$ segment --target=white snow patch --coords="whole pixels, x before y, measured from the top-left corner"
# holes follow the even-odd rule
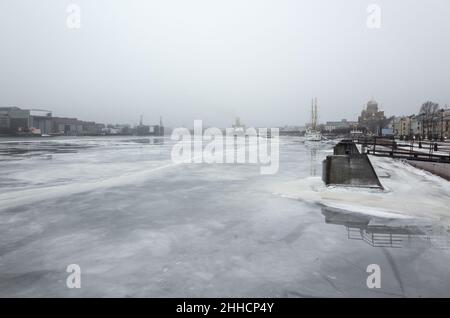
[[[320,177],[310,177],[281,185],[271,191],[275,194],[316,204],[322,204],[326,206],[379,217],[399,219],[403,218],[423,218],[440,220],[450,225],[450,183],[446,180],[408,165],[400,161],[388,158],[370,157],[371,161],[378,175],[383,176],[380,180],[386,190],[351,187],[326,187]]]

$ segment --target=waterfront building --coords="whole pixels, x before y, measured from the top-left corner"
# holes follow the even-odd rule
[[[121,135],[121,130],[118,128],[113,127],[115,126],[109,125],[101,130],[104,135]]]
[[[381,128],[385,128],[386,122],[386,118],[383,111],[379,110],[378,104],[375,100],[371,99],[367,104],[365,109],[362,110],[361,114],[358,118],[358,124],[359,128],[366,129],[370,133],[377,135],[381,134]]]
[[[136,135],[141,136],[146,136],[150,135],[150,126],[146,125],[138,125],[136,128]]]
[[[136,131],[136,135],[141,136],[164,136],[164,127],[162,122],[162,118],[160,116],[160,121],[159,125],[144,125],[143,122],[143,116],[141,115],[139,126],[138,124],[135,129]]]
[[[52,115],[51,111],[34,109],[22,109],[18,107],[0,107],[0,133],[9,134],[49,134],[51,131],[51,121]]]
[[[31,132],[40,135],[48,135],[52,133],[52,115],[51,111],[46,110],[32,109],[30,111],[30,117],[29,126],[31,130]]]
[[[164,136],[164,127],[160,125],[150,125],[149,128],[149,135],[152,136]]]
[[[82,134],[85,135],[91,135],[89,136],[97,135],[101,135],[104,127],[105,127],[105,125],[94,122],[81,121],[82,125]]]
[[[0,134],[5,134],[9,132],[10,128],[10,119],[8,115],[8,111],[7,108],[3,107],[1,107],[0,110]]]
[[[143,122],[143,115],[140,116],[140,121],[139,125],[136,126],[136,135],[141,136],[148,136],[150,133],[150,128],[148,125],[144,125]]]
[[[51,131],[55,134],[62,135],[74,136],[77,135],[81,135],[83,131],[83,127],[82,122],[75,118],[57,117],[53,117],[52,119],[53,127],[53,131]]]
[[[408,138],[412,135],[411,128],[411,116],[402,116],[400,117],[395,117],[393,121],[393,132],[395,137],[403,139],[404,138]]]
[[[421,132],[421,122],[417,116],[415,115],[411,115],[410,118],[411,118],[410,127],[410,136],[418,138],[420,136]]]
[[[280,127],[279,130],[279,135],[292,135],[297,136],[301,134],[301,132],[304,132],[306,128],[303,126],[293,126],[285,125],[284,127]]]
[[[92,136],[97,135],[101,135],[105,125],[94,122],[83,121],[76,118],[56,117],[52,117],[52,134],[58,135],[75,136],[80,136],[87,135]]]
[[[151,125],[149,131],[150,135],[153,136],[164,136],[164,127],[162,121],[162,117],[160,117],[160,120],[159,125]]]
[[[450,137],[450,110],[446,110],[446,111],[443,118],[442,125],[443,137],[447,139],[449,139]]]
[[[450,138],[450,109],[441,109],[440,115],[440,119],[437,120],[440,121],[439,128],[440,132],[439,133],[439,138],[442,139],[446,139]]]
[[[3,123],[4,127],[6,133],[11,133],[28,132],[30,127],[30,110],[24,110],[18,107],[2,107],[0,110],[4,116],[1,117],[8,117],[3,119]]]
[[[51,111],[39,109],[22,109],[18,107],[0,107],[0,134],[17,135],[98,135],[102,133],[103,124],[92,122],[83,121],[76,118],[57,117],[53,117]]]
[[[359,122],[349,121],[347,119],[343,119],[340,121],[327,121],[324,126],[324,128],[327,132],[331,132],[337,130],[344,130],[353,129],[357,128]]]

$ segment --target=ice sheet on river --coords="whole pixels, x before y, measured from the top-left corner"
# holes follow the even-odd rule
[[[280,143],[280,170],[276,175],[262,176],[257,166],[224,164],[173,165],[169,158],[173,144],[167,139],[159,144],[147,143],[144,138],[102,138],[51,139],[54,144],[34,142],[3,146],[8,160],[1,162],[0,190],[0,297],[291,297],[359,297],[450,296],[450,254],[448,239],[444,232],[444,244],[436,247],[426,229],[406,228],[403,222],[417,222],[411,217],[420,212],[419,205],[430,210],[426,217],[445,218],[448,188],[443,180],[397,162],[382,159],[374,166],[382,177],[386,192],[374,192],[361,189],[324,188],[319,177],[307,177],[320,174],[321,162],[333,145],[323,145],[316,149],[308,148],[297,138],[283,138]],[[367,241],[367,235],[379,229],[367,225],[383,219],[346,211],[326,206],[344,207],[362,212],[393,213],[404,218],[389,219],[392,226],[382,228],[384,235],[405,237],[401,248],[379,247],[378,241]],[[382,269],[382,287],[378,290],[367,289],[367,264],[379,264]],[[79,264],[82,272],[81,289],[68,289],[66,285],[68,264]],[[399,203],[391,205],[397,195],[403,202],[410,197],[410,212]],[[356,238],[349,236],[350,227],[357,228]],[[420,244],[408,244],[410,240]]]

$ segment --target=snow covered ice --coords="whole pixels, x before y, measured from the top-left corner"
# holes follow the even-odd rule
[[[238,164],[174,164],[169,157],[173,144],[168,138],[98,137],[90,138],[11,139],[0,142],[0,296],[5,297],[242,297],[402,297],[423,296],[450,297],[449,182],[401,162],[383,158],[371,158],[385,190],[325,187],[321,180],[321,162],[331,151],[333,143],[321,143],[319,147],[306,144],[299,138],[283,137],[280,141],[280,169],[276,175],[261,175],[258,165]],[[81,289],[67,289],[66,284],[66,266],[77,263],[82,271]],[[379,264],[381,269],[381,289],[368,289],[366,268],[369,264]]]

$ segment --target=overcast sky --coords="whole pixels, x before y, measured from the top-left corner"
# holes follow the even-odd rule
[[[450,0],[399,0],[375,1],[353,0],[127,0],[0,0],[0,105],[50,109],[55,116],[69,116],[106,123],[137,123],[142,113],[146,123],[157,123],[161,114],[167,126],[192,126],[194,119],[203,119],[206,125],[228,127],[237,115],[249,126],[303,125],[309,118],[311,97],[317,96],[319,105],[319,120],[356,119],[364,104],[373,96],[389,116],[417,113],[421,103],[429,99],[450,107]],[[375,2],[381,7],[381,29],[367,28],[367,6]],[[81,9],[80,29],[70,29],[67,24],[67,6],[75,2]]]

